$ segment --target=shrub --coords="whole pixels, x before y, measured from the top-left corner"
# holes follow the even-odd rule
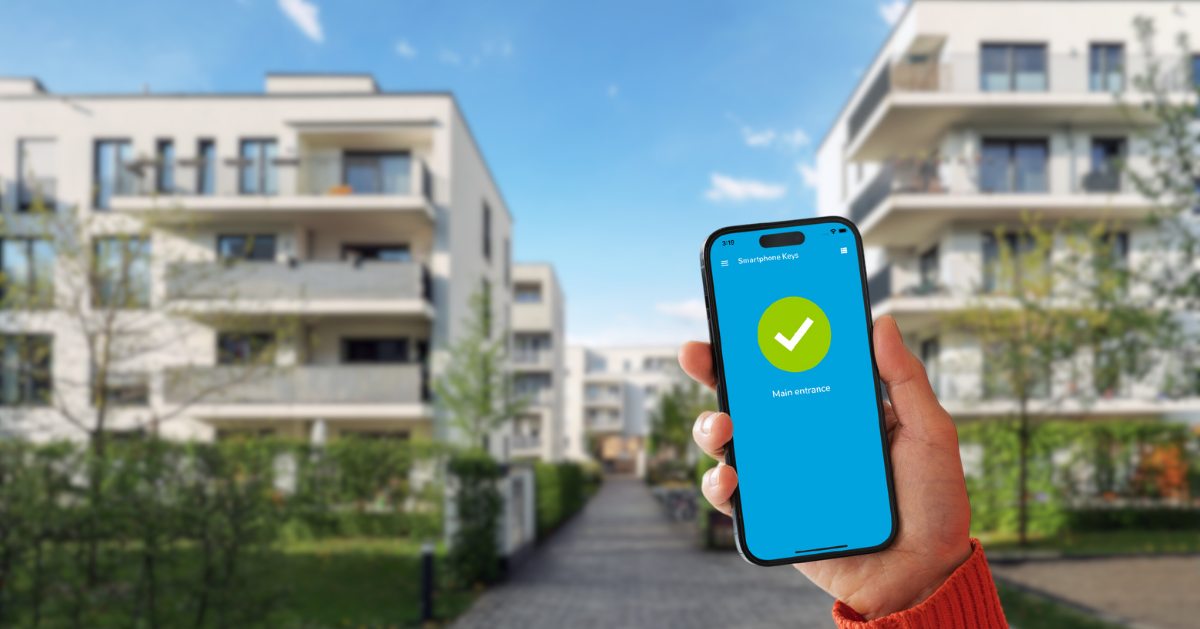
[[[563,518],[562,499],[560,491],[559,466],[551,463],[537,462],[534,466],[536,489],[537,511],[537,532],[539,539],[543,539],[561,523]]]
[[[499,574],[499,550],[497,544],[498,520],[502,510],[502,497],[496,486],[496,481],[501,475],[500,468],[487,453],[480,451],[459,454],[450,460],[448,471],[458,479],[458,488],[456,499],[458,527],[454,534],[451,549],[447,557],[448,568],[461,584],[487,583],[493,581]]]

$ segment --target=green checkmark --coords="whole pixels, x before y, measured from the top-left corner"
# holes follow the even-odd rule
[[[773,303],[761,316],[758,327],[758,343],[765,358],[774,366],[787,372],[802,372],[817,366],[826,355],[831,344],[831,325],[824,312],[812,301],[799,297],[786,297]]]

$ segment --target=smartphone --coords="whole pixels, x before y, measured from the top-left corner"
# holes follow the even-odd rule
[[[724,461],[737,471],[739,482],[732,501],[737,546],[746,561],[763,566],[797,563],[877,552],[892,544],[898,525],[882,399],[872,345],[872,324],[861,237],[853,223],[838,217],[726,227],[709,236],[702,251],[702,269],[720,409],[730,414],[734,428]]]

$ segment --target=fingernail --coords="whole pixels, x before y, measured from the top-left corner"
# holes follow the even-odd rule
[[[708,434],[711,432],[711,428],[716,417],[718,413],[714,413],[707,416],[704,420],[702,424],[702,431],[704,434]]]
[[[718,466],[713,468],[710,473],[709,480],[710,486],[715,487],[719,485],[721,465],[719,463]]]

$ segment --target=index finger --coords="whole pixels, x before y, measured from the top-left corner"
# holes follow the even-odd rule
[[[678,359],[682,368],[691,378],[715,391],[716,387],[716,381],[710,343],[689,341],[680,348]]]

